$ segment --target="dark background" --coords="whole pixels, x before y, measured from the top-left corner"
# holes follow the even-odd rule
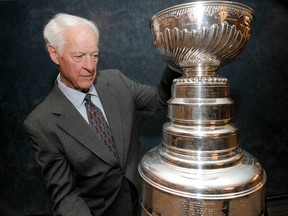
[[[66,0],[49,1],[37,0],[25,1],[0,1],[0,137],[0,215],[26,215],[50,213],[50,199],[41,180],[40,173],[33,156],[31,145],[22,128],[23,120],[34,107],[39,104],[52,88],[57,70],[46,52],[42,35],[43,26],[56,12],[65,12],[81,16],[95,21],[101,31],[100,42],[100,61],[98,66],[100,69],[115,68],[119,69],[130,78],[143,83],[156,84],[160,77],[165,64],[156,53],[152,43],[152,35],[149,27],[150,17],[158,11],[168,7],[189,1],[171,0],[84,0],[80,1]],[[288,167],[287,163],[288,151],[288,105],[287,81],[288,75],[288,7],[285,0],[245,0],[239,2],[247,4],[253,8],[256,12],[250,39],[246,49],[232,62],[218,70],[218,74],[229,79],[231,90],[231,98],[235,101],[234,116],[234,122],[239,129],[240,146],[260,160],[268,175],[266,190],[267,196],[284,193],[288,193]],[[162,124],[166,121],[166,110],[154,114],[146,113],[139,116],[139,129],[143,143],[149,148],[158,145],[161,139]]]

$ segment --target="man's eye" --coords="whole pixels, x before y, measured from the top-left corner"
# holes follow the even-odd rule
[[[81,61],[83,59],[83,55],[76,55],[75,57],[74,55],[74,59],[77,61]]]

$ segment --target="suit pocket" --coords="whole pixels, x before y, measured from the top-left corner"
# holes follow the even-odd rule
[[[78,156],[78,160],[76,161],[74,161],[74,168],[78,175],[79,174],[86,175],[87,173],[90,177],[93,173],[94,175],[100,172],[107,171],[107,170],[109,166],[104,162],[96,155],[91,152],[88,154],[82,155],[81,160]]]
[[[102,215],[100,214],[104,211],[105,205],[105,199],[103,198],[88,198],[86,201],[86,202],[89,207],[90,211],[94,213],[93,215]]]

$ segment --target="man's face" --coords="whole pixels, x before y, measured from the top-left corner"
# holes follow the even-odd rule
[[[60,73],[60,79],[66,86],[74,89],[80,91],[84,90],[88,90],[92,85],[96,77],[97,71],[96,71],[98,60],[98,55],[99,51],[98,46],[98,42],[95,34],[89,27],[85,26],[79,26],[73,28],[67,29],[64,34],[65,42],[62,55],[60,55],[56,50],[54,58],[52,57],[50,52],[49,52],[52,59],[55,63],[59,65]]]

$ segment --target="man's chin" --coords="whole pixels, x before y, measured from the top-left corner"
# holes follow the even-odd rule
[[[88,81],[88,80],[84,81],[83,80],[80,84],[79,82],[79,87],[82,89],[90,89],[93,84],[93,81],[91,80]]]

